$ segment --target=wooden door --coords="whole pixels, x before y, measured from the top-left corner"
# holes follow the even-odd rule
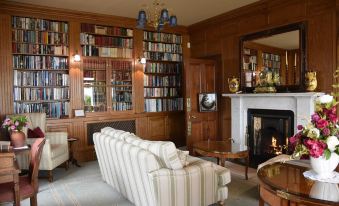
[[[185,69],[186,83],[185,87],[186,95],[186,111],[185,115],[186,123],[186,143],[188,148],[192,153],[192,147],[194,143],[199,141],[211,139],[212,140],[220,139],[216,137],[217,131],[217,112],[199,112],[199,93],[211,93],[216,92],[215,62],[211,60],[190,59],[188,66]]]

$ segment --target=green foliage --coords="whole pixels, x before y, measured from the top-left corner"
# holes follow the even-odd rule
[[[331,153],[329,149],[328,149],[327,149],[324,151],[324,155],[327,161],[330,157],[331,155]]]

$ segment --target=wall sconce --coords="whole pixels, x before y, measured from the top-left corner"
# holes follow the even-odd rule
[[[146,64],[146,58],[145,57],[141,57],[140,59],[139,57],[139,63],[144,64]]]
[[[77,49],[75,53],[73,56],[74,63],[75,62],[80,62],[81,60],[80,54],[79,56]]]

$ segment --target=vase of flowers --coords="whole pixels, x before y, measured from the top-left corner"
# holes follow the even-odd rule
[[[26,128],[28,120],[26,116],[13,116],[9,118],[6,118],[1,126],[6,129],[10,132],[11,145],[15,148],[18,147],[21,147],[25,145],[25,133],[22,131],[25,126]]]
[[[298,132],[293,136],[288,139],[293,150],[292,159],[298,159],[306,157],[309,157],[312,168],[317,174],[318,179],[323,179],[330,178],[336,174],[332,173],[339,163],[339,142],[338,138],[339,132],[338,118],[336,112],[336,107],[337,103],[333,97],[329,95],[324,95],[316,99],[315,106],[316,104],[315,113],[311,116],[311,120],[306,126],[298,125]]]

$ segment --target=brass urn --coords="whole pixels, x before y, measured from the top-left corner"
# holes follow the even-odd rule
[[[307,71],[305,74],[305,82],[306,90],[310,92],[314,91],[316,89],[317,85],[317,81],[316,72],[314,71]]]
[[[233,77],[232,78],[228,78],[228,84],[230,92],[234,93],[238,92],[240,84],[240,82],[239,78]]]

